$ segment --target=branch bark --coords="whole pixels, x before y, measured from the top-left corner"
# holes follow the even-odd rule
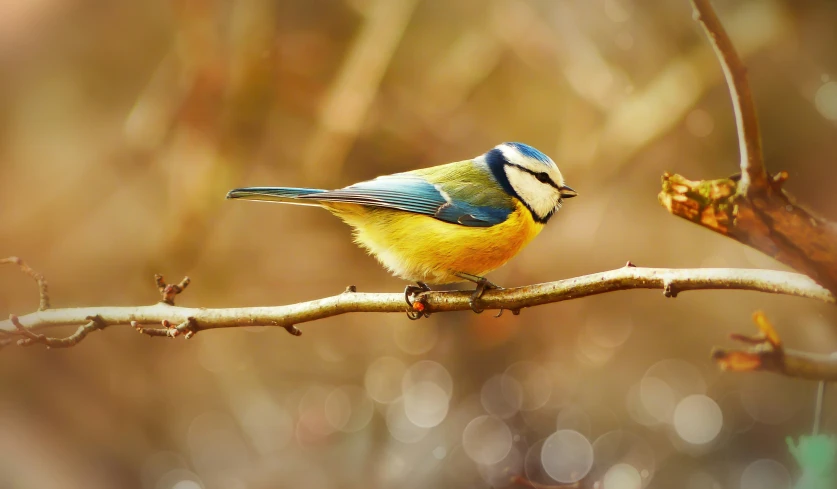
[[[663,177],[663,188],[658,197],[661,203],[670,213],[689,220],[759,250],[772,257],[813,278],[833,293],[837,293],[837,225],[797,205],[792,197],[780,187],[788,178],[786,171],[770,177],[765,170],[761,148],[761,140],[755,108],[746,75],[746,69],[737,54],[708,0],[691,0],[699,21],[715,50],[725,74],[733,103],[738,131],[741,160],[741,177],[701,181],[692,181],[684,177],[667,173]]]
[[[837,224],[830,222],[795,204],[788,194],[771,186],[770,190],[756,195],[741,195],[739,183],[732,179],[692,181],[681,176],[666,173],[663,177],[663,189],[658,197],[661,203],[669,212],[754,248],[813,278],[833,293],[837,291]],[[772,180],[778,185],[786,174],[782,173]]]
[[[335,296],[285,306],[212,309],[173,306],[173,297],[166,296],[167,287],[161,287],[161,296],[172,300],[147,306],[119,307],[70,308],[39,311],[0,322],[0,337],[22,336],[27,340],[23,345],[64,341],[56,338],[35,338],[35,332],[52,327],[78,325],[85,327],[84,335],[91,331],[117,325],[131,325],[146,335],[174,337],[184,333],[188,338],[200,331],[221,328],[257,326],[277,326],[286,328],[293,334],[300,333],[294,325],[354,312],[380,312],[403,313],[408,309],[403,293],[358,293],[352,287]],[[834,303],[835,296],[804,275],[788,272],[748,269],[679,269],[639,268],[629,264],[618,269],[546,283],[506,289],[487,291],[481,300],[481,307],[496,310],[515,310],[621,290],[642,289],[660,289],[668,297],[675,297],[679,292],[695,290],[747,290],[796,296]],[[432,291],[419,294],[415,299],[416,311],[431,313],[470,310],[469,299],[472,291]],[[149,328],[148,325],[162,325],[162,328]],[[84,337],[78,331],[75,336],[80,340]]]

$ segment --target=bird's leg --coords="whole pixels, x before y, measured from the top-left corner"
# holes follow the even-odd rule
[[[416,311],[414,308],[414,302],[409,298],[412,296],[420,294],[420,293],[430,291],[431,289],[427,284],[421,281],[416,281],[417,285],[409,285],[405,287],[404,296],[409,308],[407,311],[408,318],[412,320],[417,320],[423,317],[429,317],[430,313],[422,311]]]
[[[493,283],[486,278],[462,272],[460,272],[455,274],[461,278],[472,282],[476,284],[476,288],[471,296],[469,300],[469,305],[474,312],[478,314],[483,312],[484,310],[478,307],[477,303],[486,290],[495,289],[500,290],[503,288]]]

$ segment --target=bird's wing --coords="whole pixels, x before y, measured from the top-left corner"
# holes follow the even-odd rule
[[[314,200],[320,202],[344,202],[382,208],[394,209],[433,217],[442,221],[472,227],[487,227],[504,222],[513,209],[513,205],[481,205],[484,199],[477,199],[476,203],[469,201],[466,194],[461,189],[475,185],[466,183],[459,185],[444,185],[431,183],[426,177],[416,172],[379,177],[373,180],[355,184],[345,188],[316,194],[298,196],[302,200]]]

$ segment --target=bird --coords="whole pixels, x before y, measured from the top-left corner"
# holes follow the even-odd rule
[[[477,302],[487,289],[501,289],[484,276],[503,265],[516,255],[538,234],[561,207],[565,199],[576,197],[578,192],[568,186],[554,161],[534,147],[518,142],[505,142],[474,158],[406,172],[382,176],[334,190],[286,187],[249,187],[228,191],[227,198],[323,207],[353,228],[355,242],[371,254],[394,275],[416,284],[404,288],[410,319],[417,319],[411,298],[422,292],[431,290],[428,284],[440,285],[461,282],[473,282],[477,286],[468,300],[474,312],[483,312]]]

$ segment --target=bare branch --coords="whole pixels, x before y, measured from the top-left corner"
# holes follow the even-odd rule
[[[15,256],[6,258],[0,260],[0,264],[17,264],[21,271],[32,278],[38,284],[40,301],[38,310],[42,311],[48,309],[50,306],[48,290],[48,285],[43,275],[29,267],[21,258]]]
[[[837,225],[796,204],[793,199],[778,187],[787,177],[786,172],[780,172],[772,181],[767,191],[751,198],[740,193],[740,183],[728,178],[715,180],[691,181],[679,175],[664,174],[663,179],[663,188],[658,197],[663,206],[672,214],[689,220],[758,250],[813,278],[819,283],[833,292],[837,292]]]
[[[725,76],[733,104],[738,135],[740,155],[741,181],[738,190],[743,194],[747,194],[751,185],[757,189],[768,188],[768,176],[764,165],[759,125],[754,102],[747,78],[747,71],[724,28],[714,11],[709,0],[691,0],[696,14],[696,18],[703,28],[713,47],[719,60]]]
[[[792,377],[796,377],[814,380],[823,380],[830,381],[837,380],[837,356],[819,355],[785,349],[779,336],[764,314],[759,311],[754,314],[753,318],[760,331],[759,335],[749,336],[737,334],[730,335],[733,339],[753,346],[743,350],[727,350],[719,348],[714,349],[712,353],[713,358],[723,370],[740,372],[763,371],[771,372]]]
[[[657,198],[673,214],[695,222],[756,249],[810,276],[837,295],[837,225],[796,204],[795,200],[781,188],[789,174],[781,172],[769,179],[764,166],[757,116],[746,76],[746,70],[712,8],[709,0],[691,0],[697,16],[710,40],[723,67],[734,107],[741,155],[741,177],[701,181],[691,181],[681,176],[667,173],[663,176],[663,189]]]
[[[43,343],[36,331],[52,327],[72,325],[87,325],[84,334],[77,332],[79,340],[92,330],[117,325],[130,325],[146,335],[176,337],[182,334],[188,338],[200,331],[211,329],[254,326],[277,326],[287,328],[293,335],[300,332],[294,325],[354,312],[379,312],[404,313],[407,307],[403,293],[359,293],[350,288],[335,296],[284,306],[210,309],[173,306],[163,302],[148,306],[79,308],[56,309],[35,312],[9,321],[0,322],[0,337],[16,334],[26,334],[28,339]],[[725,289],[748,290],[804,297],[830,303],[836,302],[833,295],[806,276],[788,272],[748,269],[667,269],[634,267],[630,264],[622,268],[553,282],[499,290],[488,290],[481,300],[481,307],[494,310],[505,309],[512,310],[575,299],[619,290],[656,289],[665,291],[667,296],[674,297],[680,292],[694,290]],[[426,313],[470,310],[469,299],[472,291],[434,292],[419,293],[414,302]],[[97,318],[96,329],[90,325],[91,317]],[[145,325],[162,325],[162,328],[150,328]]]

